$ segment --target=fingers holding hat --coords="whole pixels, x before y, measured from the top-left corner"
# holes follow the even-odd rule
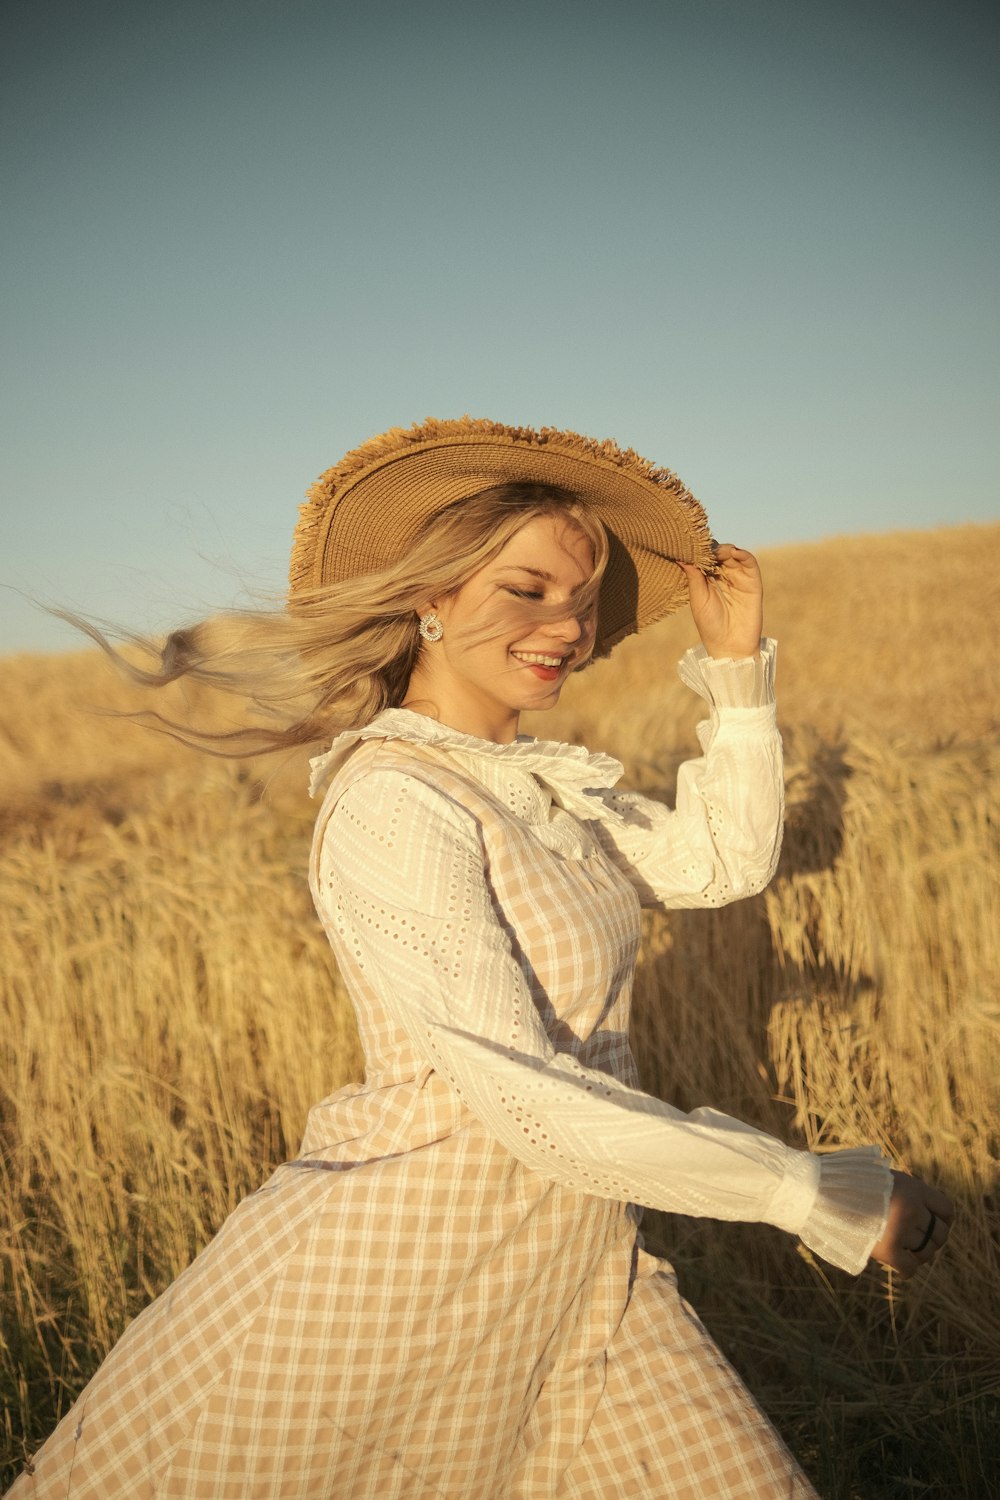
[[[954,1206],[946,1194],[918,1178],[896,1170],[893,1174],[893,1191],[884,1233],[872,1251],[872,1258],[895,1270],[905,1279],[922,1267],[929,1264],[946,1243],[954,1216]]]
[[[758,653],[763,629],[763,587],[759,565],[753,554],[732,544],[724,543],[714,546],[716,569],[708,576],[694,564],[679,562],[688,580],[690,609],[701,639],[709,656],[740,659]]]

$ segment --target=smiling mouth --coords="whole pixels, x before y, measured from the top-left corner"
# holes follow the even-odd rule
[[[511,650],[511,655],[526,665],[533,665],[553,669],[559,669],[568,658],[563,656],[532,652],[522,652]]]

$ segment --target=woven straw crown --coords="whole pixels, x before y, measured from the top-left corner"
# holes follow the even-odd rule
[[[714,568],[711,541],[704,510],[675,475],[614,444],[551,428],[512,427],[466,416],[455,420],[430,419],[409,429],[395,428],[366,442],[321,476],[310,489],[296,528],[290,567],[290,593],[374,573],[397,562],[422,526],[438,512],[487,488],[514,482],[554,484],[577,495],[600,519],[609,537],[610,556],[600,592],[595,655],[605,655],[619,640],[679,608],[687,599],[687,581],[676,561],[692,562],[707,572]]]

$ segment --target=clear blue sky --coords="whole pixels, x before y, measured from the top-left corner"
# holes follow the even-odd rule
[[[75,647],[73,632],[30,607],[21,593],[153,630],[232,602],[245,586],[280,588],[301,491],[348,448],[390,425],[467,412],[513,423],[564,425],[617,440],[676,470],[706,504],[716,535],[753,546],[998,517],[999,143],[997,5],[939,0],[463,0],[86,0],[7,0],[2,89],[4,356],[0,650]]]

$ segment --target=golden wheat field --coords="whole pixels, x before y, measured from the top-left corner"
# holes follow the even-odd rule
[[[681,1284],[829,1500],[986,1496],[1000,1492],[1000,1298],[997,1201],[1000,1164],[1000,926],[997,897],[998,599],[993,562],[1000,526],[968,527],[792,547],[764,554],[768,630],[780,639],[780,709],[787,756],[788,815],[781,870],[765,895],[724,910],[648,919],[637,996],[634,1040],[647,1087],[686,1107],[708,1102],[816,1150],[877,1139],[898,1162],[944,1185],[960,1208],[950,1244],[931,1269],[906,1285],[873,1268],[856,1281],[820,1264],[772,1229],[648,1216],[648,1238],[679,1267]],[[5,1480],[48,1431],[132,1316],[186,1265],[237,1202],[296,1146],[308,1104],[359,1074],[363,1064],[337,972],[312,912],[304,875],[312,809],[303,791],[304,759],[229,765],[94,708],[135,709],[148,700],[90,651],[0,660],[3,724],[0,736],[0,1098],[3,1298],[0,1379]],[[557,713],[523,727],[610,751],[626,763],[628,782],[670,797],[675,766],[694,751],[699,707],[672,670],[693,631],[680,616],[633,640],[572,682]],[[156,703],[179,718],[231,712],[203,692],[171,688]]]

